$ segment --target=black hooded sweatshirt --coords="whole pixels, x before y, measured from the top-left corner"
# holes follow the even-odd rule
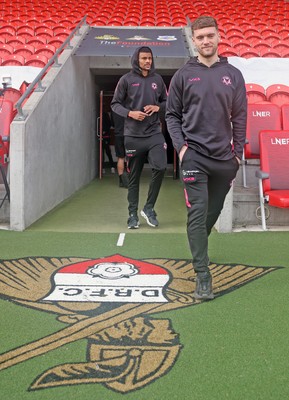
[[[141,137],[147,137],[161,133],[161,126],[159,114],[165,111],[167,92],[164,82],[161,76],[155,72],[154,61],[153,59],[151,69],[147,76],[143,76],[139,66],[139,54],[141,47],[136,49],[131,59],[132,70],[121,77],[118,83],[111,103],[111,107],[114,112],[125,118],[124,129],[124,136]],[[128,117],[129,111],[144,111],[144,107],[148,105],[157,105],[161,108],[158,113],[154,113],[150,116],[146,117],[143,121],[138,121]]]
[[[198,61],[197,57],[193,57],[181,68],[175,74],[172,79],[169,90],[166,115],[167,127],[175,148],[179,152],[182,147],[186,145],[209,157],[221,160],[227,160],[237,156],[241,159],[246,135],[247,107],[246,91],[244,79],[240,71],[228,62],[226,57],[219,57],[219,61],[209,67]]]

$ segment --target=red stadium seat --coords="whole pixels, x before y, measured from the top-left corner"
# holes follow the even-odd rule
[[[260,154],[259,145],[259,131],[266,129],[272,129],[281,130],[281,109],[276,104],[268,103],[257,103],[255,104],[248,104],[247,126],[246,137],[246,142],[244,150],[245,159],[259,159]]]
[[[34,29],[32,27],[28,26],[24,25],[26,26],[19,27],[17,30],[17,36],[19,36],[23,37],[27,40],[28,40],[32,37],[34,37]]]
[[[5,144],[2,139],[1,134],[0,136],[0,170],[2,181],[4,185],[5,189],[6,192],[4,196],[1,200],[0,207],[0,209],[7,198],[9,202],[10,200],[10,191],[9,184],[7,178],[7,166],[9,158],[9,155],[6,147]]]
[[[42,37],[33,37],[27,40],[27,44],[28,44],[34,47],[35,48],[39,48],[37,47],[42,46],[46,44],[46,39]]]
[[[18,45],[14,47],[14,54],[18,54],[23,56],[25,59],[31,55],[34,54],[35,50],[34,46],[33,46],[30,44],[25,44],[23,45]]]
[[[272,40],[271,47],[279,52],[281,52],[281,55],[285,50],[288,51],[289,49],[289,41],[283,40],[278,39],[273,41]]]
[[[15,48],[15,46],[23,44],[27,43],[26,42],[25,38],[24,38],[21,36],[11,36],[7,41],[6,39],[6,43],[10,45]]]
[[[12,46],[8,44],[4,44],[0,43],[0,58],[2,58],[4,60],[9,56],[12,54],[13,54],[13,48]]]
[[[282,208],[289,208],[289,130],[264,130],[259,133],[260,153],[260,170],[256,172],[256,175],[259,179],[259,191],[260,203],[262,226],[263,230],[267,230],[265,211],[265,204],[275,207]]]
[[[282,129],[285,130],[289,130],[289,103],[287,104],[283,104],[281,107],[282,127]]]
[[[268,57],[275,58],[280,58],[282,56],[282,52],[279,51],[274,49],[275,48],[266,48],[261,50],[260,49],[260,53],[261,57],[270,58]]]
[[[267,87],[266,92],[267,100],[281,107],[284,104],[288,104],[289,102],[289,86],[282,84],[274,84]]]
[[[27,59],[25,62],[25,66],[33,66],[43,68],[48,62],[47,56],[34,54],[27,58]]]
[[[24,66],[25,60],[23,56],[18,54],[11,54],[11,55],[6,57],[5,60],[2,61],[2,66]]]
[[[266,101],[266,93],[265,88],[261,85],[253,83],[247,83],[246,85],[246,89],[248,104],[251,104],[263,101]]]
[[[19,90],[15,88],[7,88],[4,93],[3,96],[4,100],[12,101],[13,107],[17,101],[18,101],[22,94],[21,94],[20,90]]]
[[[60,37],[55,37],[55,36],[53,37],[49,40],[48,40],[47,44],[51,44],[52,45],[56,48],[58,48],[64,43],[64,39]]]
[[[242,49],[241,49],[239,53],[240,56],[244,58],[260,57],[260,53],[255,49],[251,47],[248,48]]]
[[[4,38],[5,38],[6,42],[13,36],[15,36],[16,32],[16,29],[12,28],[14,29],[3,28],[1,29],[0,27],[0,36]]]
[[[44,26],[40,26],[40,27],[35,28],[35,32],[36,36],[39,36],[45,38],[46,40],[49,39],[54,36],[54,31],[51,29]]]
[[[239,54],[237,50],[236,50],[232,47],[219,45],[219,54],[222,56],[226,57],[239,56]]]
[[[56,47],[50,44],[45,44],[47,45],[40,46],[35,50],[35,54],[39,54],[46,56],[49,60],[54,55],[56,51]]]

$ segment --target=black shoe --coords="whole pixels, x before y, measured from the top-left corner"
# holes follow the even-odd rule
[[[128,227],[128,229],[138,229],[139,227],[139,220],[137,216],[138,215],[132,214],[131,214],[128,219],[127,223]]]
[[[119,175],[119,187],[128,188],[128,177],[126,173],[122,173],[124,174]]]
[[[198,300],[209,300],[214,299],[214,296],[212,288],[212,278],[210,272],[199,272],[198,274],[197,272],[196,284],[196,288],[194,294],[194,298]]]
[[[141,216],[145,219],[148,225],[152,227],[157,227],[159,224],[157,219],[156,216],[157,215],[153,209],[149,210],[147,210],[144,208],[141,212]]]

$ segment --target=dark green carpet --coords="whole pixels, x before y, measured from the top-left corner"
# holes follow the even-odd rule
[[[210,238],[210,257],[212,263],[233,265],[239,264],[257,267],[283,267],[209,302],[151,315],[153,319],[170,320],[173,331],[178,335],[182,348],[176,362],[166,374],[143,388],[126,394],[117,393],[100,383],[79,384],[31,391],[30,386],[43,372],[60,364],[85,362],[87,353],[87,339],[75,341],[0,371],[0,386],[1,400],[56,400],[80,398],[84,400],[96,399],[105,400],[121,399],[144,400],[206,400],[213,399],[248,400],[287,400],[289,396],[289,320],[288,316],[289,302],[289,261],[288,252],[289,232],[271,232],[220,234],[213,232]],[[117,198],[120,208],[107,207],[108,199],[97,183],[93,183],[22,233],[16,232],[0,231],[1,259],[7,260],[31,257],[62,257],[97,258],[117,254],[136,259],[155,259],[190,260],[185,230],[185,212],[183,208],[181,188],[179,182],[167,179],[157,211],[162,225],[157,230],[144,226],[135,232],[127,231],[125,191],[108,185],[108,180],[100,184],[108,186],[110,200]],[[13,303],[7,296],[0,299],[1,354],[64,329],[67,324],[56,319],[58,315]],[[127,233],[122,247],[116,246],[120,231]],[[112,214],[117,221],[113,221]]]

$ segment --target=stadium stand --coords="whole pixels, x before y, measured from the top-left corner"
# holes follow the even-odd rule
[[[265,204],[275,207],[282,208],[289,208],[289,159],[288,155],[289,141],[289,131],[281,130],[265,130],[259,132],[260,154],[260,170],[256,171],[256,175],[259,180],[259,193],[261,214],[262,226],[263,230],[266,230]]]
[[[56,0],[49,2],[32,0],[28,2],[20,0],[15,4],[10,0],[4,0],[0,12],[2,23],[0,23],[0,43],[18,40],[29,44],[29,39],[45,39],[45,44],[53,44],[53,38],[57,36],[58,40],[62,39],[62,43],[79,21],[86,15],[88,24],[99,26],[172,26],[176,27],[187,25],[188,21],[202,14],[212,14],[219,20],[221,36],[231,42],[226,46],[235,48],[235,53],[229,49],[223,54],[245,57],[289,57],[284,51],[289,39],[288,20],[289,16],[288,3],[275,0],[269,2],[264,0],[257,2],[250,0],[245,3],[235,0],[231,2],[227,0],[213,1],[208,5],[202,2],[190,0],[182,0],[178,2],[171,0],[138,1],[132,0],[103,0],[81,1],[69,0],[64,6],[60,1]],[[260,41],[256,53],[249,51],[249,47],[255,47],[253,41]],[[236,50],[241,48],[242,40],[246,45],[247,50],[242,49],[241,54]],[[265,51],[266,46],[272,46],[274,50]],[[279,43],[279,48],[275,42],[281,39],[284,43]]]
[[[222,42],[219,48],[221,54],[228,57],[255,58],[289,58],[289,2],[277,0],[249,0],[245,2],[238,0],[213,0],[209,3],[196,0],[96,0],[69,0],[64,3],[59,0],[44,0],[40,2],[36,0],[2,0],[0,8],[0,67],[7,65],[20,68],[28,66],[42,68],[64,42],[76,25],[83,17],[87,16],[86,22],[92,26],[177,27],[187,26],[188,22],[198,16],[206,14],[214,15],[218,19]],[[270,89],[266,90],[266,99],[263,90],[253,92],[247,88],[250,113],[251,106],[266,107],[275,102],[279,105],[279,114],[276,118],[274,128],[280,126],[280,107],[285,101],[289,105],[289,100],[281,99],[280,92],[269,97]],[[259,159],[258,140],[252,143],[252,134],[248,133],[248,140],[245,161],[252,156]],[[286,106],[282,112],[282,120],[285,127]],[[27,83],[23,85],[21,93],[27,88]],[[256,154],[250,148],[251,144],[255,149]],[[265,128],[272,129],[271,125],[266,125]],[[278,82],[278,75],[276,74],[276,85]],[[264,129],[262,125],[256,130]],[[261,76],[258,84],[263,80]]]

